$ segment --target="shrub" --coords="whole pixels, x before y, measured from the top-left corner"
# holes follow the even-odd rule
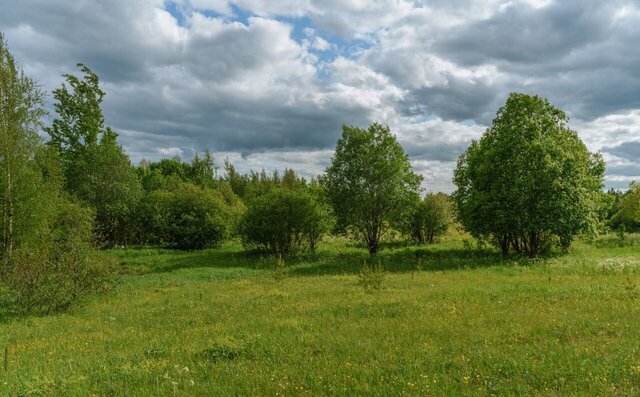
[[[328,228],[327,211],[309,192],[299,189],[272,188],[272,190],[256,198],[249,203],[248,209],[242,221],[240,230],[243,241],[247,246],[259,247],[272,254],[286,255],[295,253],[306,247],[314,249],[318,239]]]
[[[36,244],[23,244],[15,253],[10,264],[6,265],[2,278],[8,293],[5,297],[6,303],[15,311],[21,313],[37,313],[44,314],[67,309],[88,294],[103,289],[107,286],[112,274],[102,261],[98,261],[90,244],[93,222],[92,212],[75,204],[66,203],[61,205],[51,229],[49,236],[43,238]]]
[[[236,229],[243,207],[242,203],[230,192],[196,186],[190,183],[181,183],[173,191],[159,190],[151,193],[142,199],[139,211],[141,227],[145,230],[141,239],[145,242],[166,245],[180,249],[199,249],[213,247],[232,235]]]
[[[365,291],[365,292],[369,293],[375,290],[380,290],[382,287],[382,283],[385,276],[385,271],[380,261],[375,265],[368,265],[366,259],[359,274],[359,280]]]

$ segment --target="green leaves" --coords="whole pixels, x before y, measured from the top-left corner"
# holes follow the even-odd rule
[[[597,198],[603,182],[604,164],[600,155],[589,153],[575,131],[570,130],[566,124],[569,118],[543,98],[521,94],[511,94],[504,106],[499,110],[491,128],[487,130],[479,142],[474,142],[460,158],[454,176],[454,182],[458,188],[454,195],[460,220],[471,233],[478,237],[492,237],[506,254],[511,248],[534,256],[547,247],[552,239],[565,249],[576,234],[592,230],[597,219]]]
[[[403,219],[407,216],[418,194],[422,177],[413,173],[408,157],[387,126],[374,123],[366,130],[350,126],[343,126],[343,134],[337,143],[334,157],[324,179],[328,194],[341,228],[353,228],[363,237],[372,254],[377,252],[380,239],[392,224],[401,224]]]
[[[64,171],[66,189],[71,196],[81,203],[94,209],[96,213],[96,222],[95,229],[97,240],[105,245],[126,244],[131,241],[134,232],[130,227],[137,204],[142,195],[141,183],[127,156],[117,142],[117,133],[110,128],[104,126],[104,119],[100,106],[105,95],[99,85],[99,77],[85,65],[77,64],[83,74],[82,78],[69,74],[64,75],[66,82],[52,93],[56,101],[54,105],[57,115],[50,128],[44,128],[50,137],[50,145],[57,149],[61,157]]]
[[[293,189],[281,187],[275,187],[268,192],[250,201],[241,225],[241,234],[243,241],[246,245],[259,247],[272,254],[286,255],[295,253],[306,247],[314,250],[319,238],[329,230],[330,218],[326,207],[309,192],[302,188]]]

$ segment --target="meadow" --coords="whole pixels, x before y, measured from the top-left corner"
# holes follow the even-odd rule
[[[48,316],[16,317],[3,312],[0,322],[0,347],[8,352],[0,378],[0,396],[183,396],[416,395],[600,395],[631,396],[640,394],[640,236],[620,240],[610,235],[595,241],[577,241],[567,255],[553,254],[534,260],[518,257],[503,258],[496,250],[456,237],[431,246],[411,247],[399,242],[385,245],[376,258],[384,268],[384,274],[378,275],[379,288],[363,288],[361,269],[368,254],[366,249],[340,239],[331,239],[320,245],[318,252],[286,260],[286,270],[274,270],[274,259],[244,252],[238,243],[229,243],[217,249],[186,252],[149,248],[110,250],[100,254],[114,261],[121,275],[109,293],[94,296],[70,312]]]

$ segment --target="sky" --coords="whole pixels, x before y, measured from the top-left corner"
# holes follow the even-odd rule
[[[606,186],[625,189],[631,180],[640,180],[640,0],[272,0],[135,0],[0,0],[0,28],[20,66],[48,92],[62,84],[62,74],[77,72],[76,63],[85,63],[100,76],[106,95],[103,108],[107,123],[120,133],[120,141],[134,163],[178,155],[188,160],[197,152],[211,149],[220,165],[226,157],[242,171],[292,168],[308,177],[321,174],[328,164],[343,124],[365,127],[374,121],[389,125],[409,156],[415,171],[424,176],[424,191],[453,191],[451,179],[457,158],[473,140],[481,136],[511,91],[541,95],[569,114],[571,125],[592,151],[601,151],[607,163]]]

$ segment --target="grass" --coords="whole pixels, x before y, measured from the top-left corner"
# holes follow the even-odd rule
[[[123,274],[116,288],[107,295],[96,296],[72,312],[47,317],[7,318],[0,324],[0,347],[9,346],[8,371],[0,373],[0,395],[130,396],[361,395],[600,395],[631,396],[640,394],[640,254],[637,236],[628,236],[624,244],[609,236],[593,243],[577,242],[568,255],[558,255],[532,261],[522,258],[502,259],[494,250],[476,248],[457,239],[430,247],[408,247],[398,244],[386,247],[378,257],[385,270],[380,289],[365,290],[360,282],[365,250],[338,240],[325,243],[317,254],[287,260],[286,278],[274,277],[275,260],[245,253],[233,244],[214,250],[179,252],[157,249],[110,250],[102,254],[117,259]]]

